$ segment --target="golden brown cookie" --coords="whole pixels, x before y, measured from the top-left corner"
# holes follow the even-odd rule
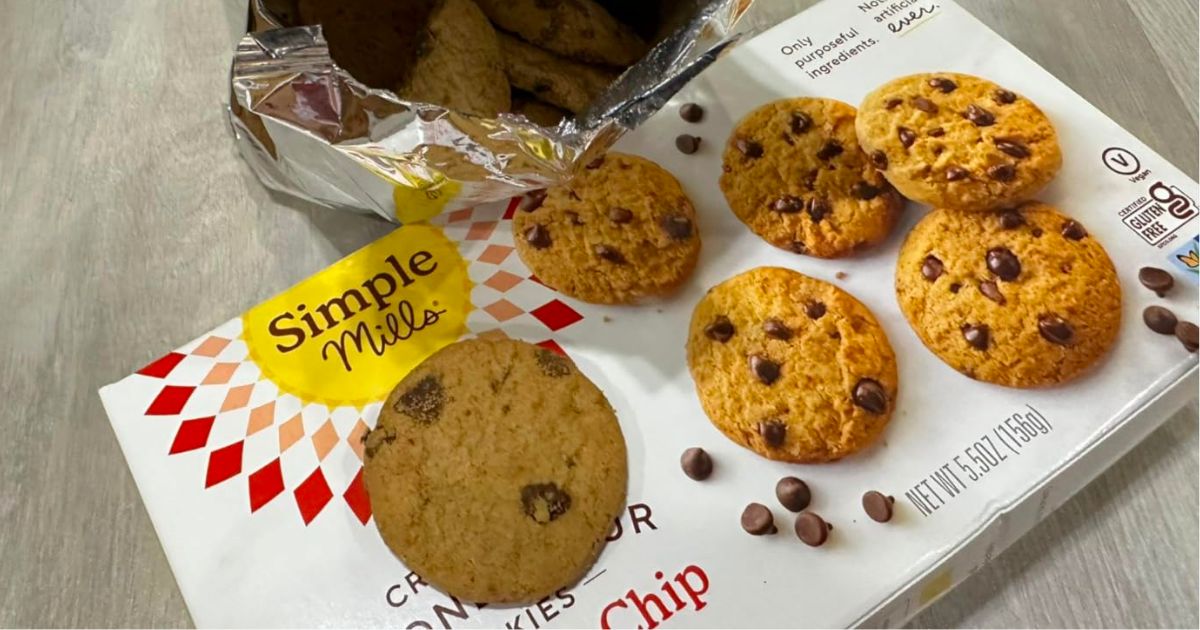
[[[882,241],[892,229],[904,201],[869,163],[855,137],[855,109],[832,99],[796,98],[773,101],[756,109],[738,123],[725,147],[720,187],[736,217],[771,244],[798,253],[827,258],[840,257]]]
[[[356,79],[371,87],[379,89],[393,89],[407,77],[416,57],[418,47],[423,38],[424,27],[437,2],[432,0],[297,0],[297,7],[301,23],[308,25],[320,25],[333,59]]]
[[[699,255],[700,241],[694,208],[677,180],[659,165],[640,157],[612,152],[588,165],[569,184],[532,193],[522,201],[512,223],[517,250],[522,260],[543,283],[565,294],[593,303],[630,303],[647,296],[663,295],[672,291],[691,275]]]
[[[582,62],[624,67],[640,59],[647,50],[646,44],[630,29],[616,20],[601,6],[591,0],[478,0],[478,4],[494,23],[503,30],[516,34],[526,41],[564,57]]]
[[[389,548],[412,570],[433,585],[462,600],[476,602],[533,602],[579,580],[597,557],[625,500],[627,472],[625,445],[615,414],[602,393],[565,357],[521,341],[473,339],[452,344],[432,355],[399,383],[382,408],[376,427],[366,436],[364,478],[376,525]]]
[[[806,463],[832,461],[851,454],[872,443],[884,429],[894,409],[898,386],[895,356],[885,333],[869,310],[852,296],[837,287],[787,269],[761,266],[732,278],[710,289],[693,311],[687,343],[688,363],[702,406],[714,425],[731,440],[769,459]]]
[[[1101,244],[1080,224],[1047,205],[1031,201],[1011,210],[982,213],[942,209],[931,212],[909,234],[900,252],[896,273],[897,298],[902,311],[921,340],[942,361],[971,378],[1019,388],[1047,386],[1072,380],[1098,361],[1115,342],[1121,319],[1121,290],[1114,266]]]
[[[504,67],[512,86],[532,94],[539,99],[577,114],[582,113],[595,98],[617,78],[617,74],[609,70],[561,58],[506,34],[499,34]]]
[[[440,0],[433,12],[423,33],[417,56],[409,77],[395,88],[401,98],[437,104],[459,112],[491,117],[510,109],[510,87],[505,73],[497,34],[484,14],[472,0]],[[377,60],[386,66],[387,60]]]
[[[875,165],[901,193],[911,199],[937,207],[978,211],[1001,207],[1032,198],[1048,184],[1060,170],[1062,158],[1054,126],[1031,100],[982,78],[956,73],[917,74],[896,79],[871,92],[860,106],[857,124],[858,140]]]

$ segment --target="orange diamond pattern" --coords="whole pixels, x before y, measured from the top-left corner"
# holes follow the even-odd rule
[[[509,301],[502,298],[495,302],[484,307],[483,310],[500,322],[505,322],[524,313],[522,309]]]
[[[256,433],[272,425],[274,421],[275,401],[271,401],[253,409],[250,414],[246,433],[247,437]]]
[[[216,384],[225,384],[229,382],[238,367],[239,363],[216,363],[210,370],[201,383],[207,385]]]
[[[312,437],[312,443],[319,461],[323,461],[336,444],[338,440],[338,435],[331,420],[327,420],[317,431]]]
[[[224,348],[228,346],[231,340],[222,337],[210,336],[195,349],[190,353],[194,355],[213,358],[217,356]]]
[[[348,445],[354,452],[361,462],[364,458],[364,441],[368,428],[360,417],[346,439]]]
[[[304,430],[301,413],[298,413],[280,426],[278,431],[279,445],[279,450],[281,454],[285,452],[304,436]]]
[[[478,260],[485,263],[497,265],[501,263],[511,254],[514,249],[513,247],[497,245],[492,245],[487,246],[478,258]]]
[[[452,223],[460,222],[469,220],[473,214],[473,207],[452,212],[448,215],[447,222]]]
[[[482,284],[502,293],[511,289],[523,281],[521,277],[500,269]]]
[[[473,223],[469,229],[465,238],[471,241],[479,241],[488,240],[494,231],[497,225],[497,221],[482,221]]]
[[[231,388],[228,392],[221,406],[221,411],[223,412],[243,408],[248,404],[254,385],[252,383]]]

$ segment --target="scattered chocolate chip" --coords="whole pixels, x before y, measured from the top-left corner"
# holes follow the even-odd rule
[[[794,111],[792,114],[790,126],[792,134],[800,134],[807,131],[811,128],[813,121],[811,117],[804,112]]]
[[[874,521],[882,523],[890,521],[893,515],[894,498],[883,494],[877,491],[872,490],[865,493],[862,498],[862,507],[869,517]]]
[[[672,214],[663,217],[660,222],[661,227],[672,240],[686,240],[692,236],[693,226],[691,219],[683,215]]]
[[[1174,287],[1174,280],[1172,275],[1167,271],[1160,268],[1147,266],[1140,269],[1138,276],[1139,282],[1148,289],[1154,292],[1160,297],[1164,297]]]
[[[951,79],[940,77],[935,77],[928,80],[929,86],[944,93],[951,93],[959,86]]]
[[[998,164],[988,168],[987,173],[990,178],[996,181],[1003,182],[1009,182],[1016,178],[1016,167],[1010,164]]]
[[[424,377],[400,396],[394,406],[395,411],[406,414],[423,424],[430,424],[439,419],[446,399],[445,392],[440,377],[431,374]]]
[[[735,334],[735,328],[731,321],[724,315],[719,315],[708,325],[704,329],[706,336],[715,341],[723,343],[727,342]]]
[[[807,190],[814,190],[816,182],[820,173],[819,169],[813,169],[803,177],[803,184]]]
[[[626,260],[622,254],[616,249],[606,244],[598,244],[593,247],[594,253],[603,260],[618,264],[622,264],[626,262]]]
[[[785,441],[787,429],[786,425],[778,420],[770,420],[759,423],[758,428],[759,432],[767,446],[774,448],[781,446]]]
[[[592,170],[596,169],[603,165],[605,159],[604,156],[599,156],[588,163],[586,166],[587,169]]]
[[[690,478],[697,481],[702,481],[706,479],[711,475],[713,468],[713,463],[711,458],[707,452],[703,449],[698,447],[693,447],[685,450],[681,457],[680,461],[683,472]]]
[[[945,134],[945,130],[941,127],[936,127],[931,129],[927,132],[930,137],[943,137]]]
[[[1005,105],[1014,103],[1018,98],[1016,94],[1006,89],[998,88],[993,94],[993,99],[999,104],[1005,104]]]
[[[1022,159],[1030,157],[1031,153],[1027,146],[1014,140],[995,138],[994,143],[998,150],[1015,158]]]
[[[769,208],[773,211],[785,214],[790,214],[799,212],[803,210],[805,206],[805,202],[802,198],[790,195],[784,195],[772,201]]]
[[[948,288],[949,288],[950,292],[956,294],[960,291],[962,286],[961,283],[955,282],[950,284]]]
[[[811,491],[805,482],[795,477],[788,476],[780,479],[777,483],[775,490],[777,499],[788,510],[792,512],[800,512],[807,508],[811,501]]]
[[[522,200],[519,205],[520,210],[527,212],[532,212],[540,207],[543,203],[547,195],[546,189],[540,189],[528,192]]]
[[[545,349],[539,349],[535,356],[536,361],[544,374],[551,377],[564,377],[571,373],[571,362],[563,356],[555,352]]]
[[[870,156],[871,161],[877,170],[886,170],[890,164],[886,153],[881,150],[877,150],[872,152]]]
[[[770,337],[781,340],[790,340],[793,336],[793,332],[788,326],[778,319],[773,318],[765,321],[762,328],[765,334]]]
[[[1032,229],[1031,233],[1034,238],[1039,238],[1043,235],[1043,231],[1040,227],[1036,227]]]
[[[560,517],[570,509],[571,503],[571,497],[554,483],[540,483],[536,484],[528,484],[521,489],[521,503],[525,514],[539,524],[546,524]]]
[[[755,354],[751,354],[748,358],[749,366],[752,372],[760,382],[766,385],[770,385],[777,381],[780,375],[780,368],[778,364],[763,355]]]
[[[916,132],[904,126],[900,126],[897,130],[899,140],[904,147],[907,148],[911,147],[915,142],[917,138]]]
[[[803,512],[797,517],[794,527],[795,532],[799,539],[806,544],[813,547],[818,547],[825,543],[828,537],[828,533],[831,528],[819,515],[811,512]]]
[[[927,255],[922,263],[921,271],[922,275],[927,281],[932,282],[936,281],[944,272],[944,264],[940,259],[932,255]]]
[[[1066,239],[1077,241],[1081,240],[1087,236],[1087,232],[1081,224],[1073,220],[1067,220],[1062,226],[1061,233]]]
[[[878,381],[868,378],[862,378],[856,384],[853,391],[853,402],[858,406],[871,413],[881,414],[887,410],[887,397],[884,388]]]
[[[1016,229],[1025,223],[1023,216],[1016,210],[1006,210],[1000,214],[999,218],[1002,229],[1009,230]]]
[[[763,156],[763,148],[761,144],[757,142],[743,138],[738,138],[735,142],[735,147],[748,158],[757,158]]]
[[[933,147],[932,151],[935,156],[940,156],[944,151],[944,147],[940,145],[937,145]],[[924,165],[922,171],[922,175],[927,177],[931,169],[930,165]]]
[[[821,318],[827,311],[826,305],[824,303],[817,301],[807,302],[805,306],[805,314],[811,319],[816,320]]]
[[[917,96],[912,99],[914,107],[929,114],[933,114],[937,113],[938,109],[937,105],[925,97]]]
[[[1184,321],[1179,321],[1175,329],[1175,334],[1188,352],[1196,353],[1200,342],[1200,330],[1195,323]]]
[[[899,98],[892,98],[887,100],[885,104],[885,108],[889,110],[893,110],[894,109],[903,103],[903,100]]]
[[[552,242],[550,235],[549,230],[540,224],[536,224],[524,230],[524,238],[529,245],[536,249],[544,249],[550,246]]]
[[[1052,343],[1059,345],[1067,345],[1073,340],[1074,334],[1073,328],[1065,319],[1053,314],[1044,314],[1039,317],[1038,328],[1041,336]]]
[[[611,222],[618,224],[625,224],[630,222],[634,216],[632,211],[623,207],[614,207],[609,209],[608,216]]]
[[[840,143],[834,140],[830,140],[824,144],[820,150],[816,154],[817,158],[823,161],[829,160],[843,153],[844,149]]]
[[[703,119],[704,111],[702,107],[695,103],[689,102],[681,106],[679,110],[680,117],[685,121],[691,123],[696,123]]]
[[[807,208],[808,213],[814,223],[820,222],[832,209],[830,203],[825,198],[814,198],[809,201]]]
[[[675,145],[678,150],[685,154],[693,154],[700,148],[701,138],[697,136],[686,134],[681,134],[675,138]]]
[[[995,124],[995,118],[993,114],[987,110],[972,103],[964,113],[963,116],[977,126],[982,127],[990,126]]]
[[[969,345],[978,350],[986,350],[989,344],[990,330],[988,326],[982,324],[978,325],[964,324],[961,328],[962,335]]]
[[[951,182],[965,179],[969,176],[969,172],[964,168],[954,165],[952,165],[946,168],[945,175],[946,180]]]
[[[1160,306],[1148,306],[1143,313],[1143,320],[1146,326],[1155,332],[1166,335],[1174,335],[1178,322],[1177,318],[1170,310]]]
[[[838,280],[844,280],[848,278],[849,276],[850,275],[843,271],[839,271],[835,273],[835,278]]]
[[[873,199],[879,195],[881,191],[878,187],[872,185],[866,182],[856,182],[852,187],[852,193],[858,198],[864,200],[869,200]]]
[[[584,224],[580,217],[578,213],[573,211],[567,211],[564,213],[570,223],[575,226],[580,226]]]
[[[1006,304],[1006,299],[1000,291],[995,282],[989,280],[980,282],[979,289],[984,296],[1000,305]]]
[[[751,503],[744,509],[740,520],[742,528],[748,533],[756,536],[773,534],[777,532],[774,522],[773,516],[768,507],[758,503]]]
[[[1009,249],[1001,247],[997,247],[988,250],[986,254],[986,263],[989,270],[1003,281],[1013,281],[1018,277],[1021,271],[1021,265],[1019,260]]]

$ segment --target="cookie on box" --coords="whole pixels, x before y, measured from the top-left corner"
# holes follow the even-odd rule
[[[433,12],[424,31],[413,67],[407,80],[397,86],[396,93],[403,98],[437,104],[456,111],[488,117],[510,110],[510,87],[505,73],[497,34],[481,10],[470,0],[440,0]],[[388,64],[388,60],[377,60],[382,64]]]
[[[582,113],[595,98],[609,86],[617,77],[616,73],[606,69],[564,59],[509,35],[500,32],[499,37],[505,71],[513,87],[530,93],[541,100],[576,114]]]
[[[602,6],[591,0],[478,0],[480,7],[499,28],[519,36],[524,40],[563,57],[587,63],[596,63],[621,67],[628,66],[642,57],[647,50],[646,44],[629,28],[612,17]]]

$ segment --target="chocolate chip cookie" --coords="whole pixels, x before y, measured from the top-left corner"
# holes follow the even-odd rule
[[[1121,319],[1121,290],[1114,266],[1101,244],[1079,223],[1046,204],[1030,202],[999,212],[975,212],[935,209],[917,224],[901,248],[896,273],[897,301],[910,324],[925,345],[945,363],[974,379],[1019,388],[1046,386],[1069,381],[1097,362],[1115,342]]]
[[[1008,206],[1033,197],[1049,183],[1060,170],[1062,157],[1056,131],[1050,120],[1030,99],[984,79],[957,73],[917,74],[896,79],[871,92],[860,106],[857,122],[857,138],[876,168],[906,197],[936,207],[978,211]]]
[[[522,260],[544,284],[566,294],[591,303],[631,303],[643,297],[667,294],[679,286],[694,270],[701,246],[694,208],[677,180],[668,171],[648,160],[630,155],[612,152],[588,165],[569,184],[531,193],[522,201],[512,223],[516,248]]]
[[[720,187],[732,211],[750,229],[773,245],[798,253],[825,258],[840,257],[882,241],[892,229],[904,202],[872,165],[860,149],[855,134],[855,108],[831,99],[796,98],[774,101],[756,109],[739,122],[725,146]]]
[[[375,428],[366,436],[364,479],[376,524],[385,543],[407,566],[431,584],[466,602],[531,602],[579,580],[597,557],[625,500],[627,473],[625,444],[613,410],[601,392],[565,356],[519,341],[473,339],[452,344],[434,354],[403,379],[385,402]]]
[[[609,70],[561,58],[509,35],[500,32],[499,39],[505,71],[512,86],[532,94],[539,99],[577,114],[584,112],[589,104],[617,78],[617,74]]]
[[[599,4],[590,0],[476,0],[479,6],[497,26],[506,31],[517,34],[524,40],[563,57],[583,62],[623,67],[640,59],[648,49],[645,42],[629,28],[615,19]]]
[[[848,293],[829,284],[783,268],[757,267],[711,288],[693,311],[687,343],[688,363],[702,406],[712,423],[730,439],[766,458],[803,463],[834,461],[866,447],[881,434],[894,409],[898,386],[896,359],[885,333],[869,310]]]

